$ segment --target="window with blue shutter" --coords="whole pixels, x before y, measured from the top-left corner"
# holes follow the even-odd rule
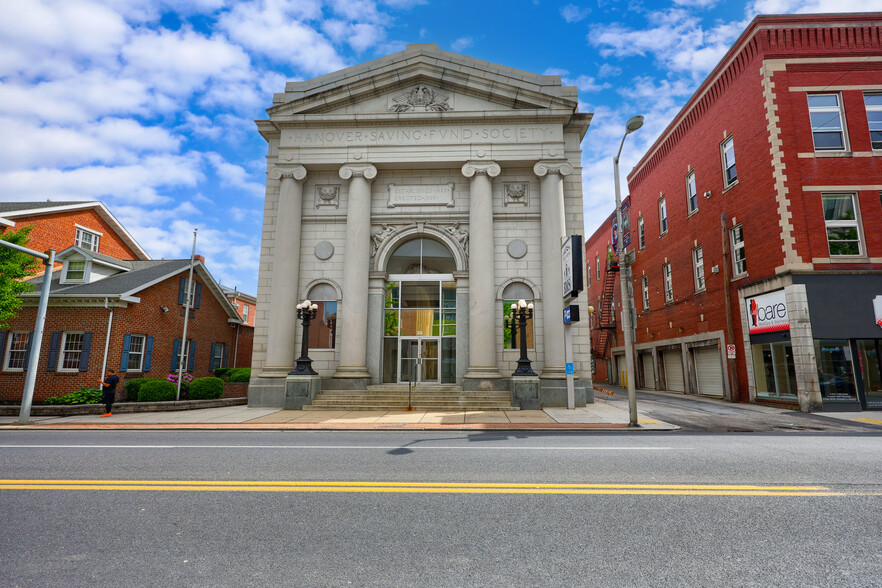
[[[142,370],[144,372],[149,372],[151,367],[152,358],[152,354],[154,339],[152,336],[148,336],[146,340],[145,349],[144,362]]]
[[[217,344],[212,342],[211,347],[210,360],[209,371],[214,371],[217,367],[215,364],[215,359],[217,348]]]
[[[201,303],[201,299],[202,285],[201,283],[197,283],[196,286],[196,290],[194,303],[193,307],[195,308],[199,308]]]
[[[56,371],[58,363],[58,354],[60,347],[62,332],[53,332],[51,335],[50,346],[46,371]]]
[[[171,371],[177,371],[180,357],[181,339],[175,338],[173,344],[173,351],[171,367]]]
[[[223,349],[223,353],[222,364],[220,367],[224,368],[228,367],[228,353],[229,347],[228,345],[224,345]]]
[[[125,334],[123,344],[120,369],[121,372],[126,372],[128,368],[129,353],[131,344],[131,334]]]
[[[29,333],[23,369],[27,370],[30,358],[34,336],[34,332],[30,331]]]
[[[92,332],[87,332],[83,334],[83,347],[80,355],[80,359],[78,371],[83,372],[88,371],[88,367],[90,354],[90,350],[92,338]]]
[[[6,349],[5,345],[7,336],[7,332],[3,331],[0,334],[0,362],[7,362],[6,355]],[[7,369],[7,367],[4,363],[3,369]]]
[[[185,299],[186,285],[187,279],[186,277],[181,277],[179,284],[179,293],[178,304],[183,306]]]
[[[196,344],[195,340],[190,340],[188,347],[188,364],[187,371],[190,372],[194,371],[195,360]]]

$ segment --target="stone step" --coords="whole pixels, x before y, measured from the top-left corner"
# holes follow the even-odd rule
[[[499,394],[486,393],[464,394],[415,394],[411,395],[398,393],[385,393],[363,394],[348,392],[335,393],[333,392],[322,392],[316,395],[316,398],[341,399],[361,399],[373,401],[387,399],[408,399],[409,397],[413,399],[436,400],[496,400],[501,401],[510,400],[511,396],[507,391]]]
[[[406,402],[405,405],[390,405],[360,404],[338,405],[307,405],[303,406],[303,410],[317,411],[315,410],[348,411],[393,410],[404,410],[406,407]],[[442,412],[479,411],[485,411],[520,410],[519,407],[505,406],[488,406],[484,405],[471,407],[451,406],[418,405],[420,406],[413,406],[413,410],[428,410]]]

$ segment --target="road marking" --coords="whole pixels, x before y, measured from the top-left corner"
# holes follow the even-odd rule
[[[689,495],[712,496],[837,496],[882,495],[874,492],[835,492],[824,486],[707,485],[609,484],[452,483],[362,482],[338,481],[227,481],[159,480],[0,480],[0,490],[96,490],[119,491],[192,491],[241,492],[314,492],[403,493],[507,494],[584,494],[607,495]]]
[[[882,425],[882,420],[878,419],[868,418],[856,418],[851,420],[857,421],[875,424],[879,424]]]
[[[322,446],[290,445],[110,445],[106,444],[98,445],[81,444],[73,445],[35,444],[0,444],[0,448],[44,448],[85,449],[105,448],[118,449],[271,449],[324,450],[328,449],[343,450],[393,450],[398,449],[421,450],[497,450],[516,451],[520,450],[539,451],[574,451],[611,450],[664,451],[684,448],[637,446],[577,446],[555,447],[519,446],[464,446],[460,447],[446,446],[428,446],[416,444],[412,445],[407,444],[384,446]]]

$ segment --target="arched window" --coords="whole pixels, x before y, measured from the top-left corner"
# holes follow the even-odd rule
[[[515,325],[512,324],[512,312],[511,305],[522,299],[529,303],[533,301],[534,294],[531,288],[527,284],[520,282],[514,282],[505,287],[502,294],[503,301],[504,333],[504,349],[519,349],[520,343],[520,336]],[[527,343],[528,349],[534,349],[533,326],[533,318],[529,318],[526,325]]]
[[[418,238],[403,243],[392,253],[387,264],[387,273],[392,274],[452,274],[456,269],[456,263],[453,255],[442,243],[426,238]]]
[[[309,339],[309,349],[334,349],[336,340],[337,300],[336,290],[330,284],[322,283],[312,287],[308,294],[308,299],[318,306],[316,320],[310,324]]]

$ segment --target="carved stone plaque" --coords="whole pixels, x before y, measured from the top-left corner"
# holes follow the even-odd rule
[[[315,192],[315,208],[328,207],[339,208],[339,185],[316,185]]]
[[[528,206],[528,184],[524,183],[504,183],[504,206]]]
[[[517,239],[513,240],[508,244],[507,251],[510,256],[515,259],[519,259],[525,256],[527,252],[527,246],[525,242],[521,240]]]
[[[439,206],[454,207],[453,195],[454,183],[437,185],[401,185],[389,184],[389,196],[388,207],[392,208],[398,206]]]
[[[333,244],[327,241],[322,241],[315,246],[314,253],[317,258],[321,260],[326,260],[330,258],[334,253],[334,249]]]

